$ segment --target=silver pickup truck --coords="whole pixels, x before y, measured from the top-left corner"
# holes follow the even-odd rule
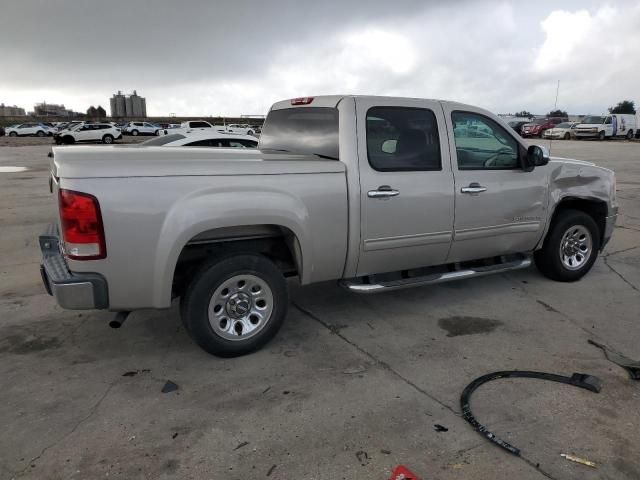
[[[123,319],[132,309],[167,308],[180,297],[182,321],[192,337],[204,350],[219,356],[238,356],[259,348],[275,335],[287,314],[288,303],[287,277],[297,277],[302,285],[335,279],[352,292],[370,293],[431,284],[527,267],[533,259],[543,275],[558,281],[576,281],[587,273],[612,234],[617,212],[614,172],[586,162],[551,158],[541,146],[529,146],[499,118],[484,109],[448,101],[361,96],[303,97],[276,103],[269,112],[257,150],[183,147],[97,146],[54,147],[51,165],[51,189],[59,206],[59,218],[40,239],[43,256],[42,273],[45,286],[62,307],[72,309],[109,309]]]

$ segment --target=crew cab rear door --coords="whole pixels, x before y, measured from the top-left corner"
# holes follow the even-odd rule
[[[356,107],[358,138],[358,160],[360,175],[361,238],[357,275],[390,272],[444,263],[451,243],[453,226],[454,195],[450,156],[443,113],[439,102],[419,99],[390,99],[370,97],[356,97]]]
[[[455,223],[453,244],[446,262],[455,262],[532,251],[543,234],[548,180],[548,167],[537,167],[531,171],[525,171],[522,166],[523,157],[526,153],[527,145],[513,134],[512,130],[496,120],[486,111],[465,105],[443,102],[451,145],[453,173],[455,181]]]

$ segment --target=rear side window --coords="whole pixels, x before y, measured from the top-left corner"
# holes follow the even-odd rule
[[[369,163],[377,171],[432,171],[441,170],[441,158],[439,137],[435,115],[431,110],[425,109],[402,107],[374,107],[368,110],[366,118],[367,152]]]
[[[275,110],[269,112],[260,137],[259,148],[303,154],[313,154],[338,160],[339,155],[338,131],[339,125],[337,108],[317,107],[300,107]]]

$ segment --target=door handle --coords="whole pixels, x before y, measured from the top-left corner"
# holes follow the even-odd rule
[[[366,193],[369,198],[385,198],[398,196],[401,193],[397,190],[393,189],[387,185],[382,185],[375,190],[371,190]]]
[[[483,192],[484,192],[488,189],[476,182],[472,182],[466,187],[462,187],[461,189],[461,193],[472,194],[477,194]]]

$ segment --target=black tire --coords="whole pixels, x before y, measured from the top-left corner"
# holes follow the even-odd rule
[[[134,136],[138,136],[139,133],[138,130],[132,130],[131,133]]]
[[[535,252],[534,257],[536,265],[542,274],[551,279],[563,282],[570,282],[579,280],[591,269],[596,259],[600,246],[600,231],[595,221],[590,215],[578,210],[568,209],[560,212],[555,216],[545,239],[542,249]],[[591,239],[591,248],[589,254],[579,268],[571,269],[566,266],[561,257],[561,243],[565,234],[581,226],[589,232]]]
[[[600,131],[598,135],[598,140],[601,141],[605,140],[605,133],[604,131]]]
[[[42,138],[43,137],[46,135],[44,131],[41,130],[36,133],[37,136]]]
[[[74,144],[75,142],[75,138],[69,135],[63,137],[62,142],[65,144]]]
[[[160,134],[160,130],[158,129],[159,130],[155,130],[154,134],[155,136],[159,136]]]
[[[234,357],[250,353],[259,349],[275,336],[282,325],[288,311],[288,291],[285,278],[275,264],[262,255],[249,253],[245,254],[236,254],[225,258],[212,260],[201,268],[194,276],[181,298],[181,318],[186,329],[197,344],[210,354],[222,357]],[[233,277],[247,275],[256,277],[267,285],[272,297],[271,313],[257,332],[243,340],[232,340],[225,338],[215,331],[209,320],[209,309],[212,296]],[[220,325],[230,322],[240,323],[229,315],[229,319],[223,318]],[[226,304],[218,309],[227,312],[228,305]]]
[[[626,135],[626,139],[628,140],[632,139],[634,135],[633,134],[633,130],[629,129]]]
[[[570,137],[570,133],[565,133],[564,138],[564,140],[570,140],[571,136]]]
[[[18,136],[17,132],[10,132],[9,135],[11,137],[16,137]]]
[[[113,136],[109,134],[105,134],[102,139],[102,143],[107,144],[111,144],[114,142],[114,138]]]

